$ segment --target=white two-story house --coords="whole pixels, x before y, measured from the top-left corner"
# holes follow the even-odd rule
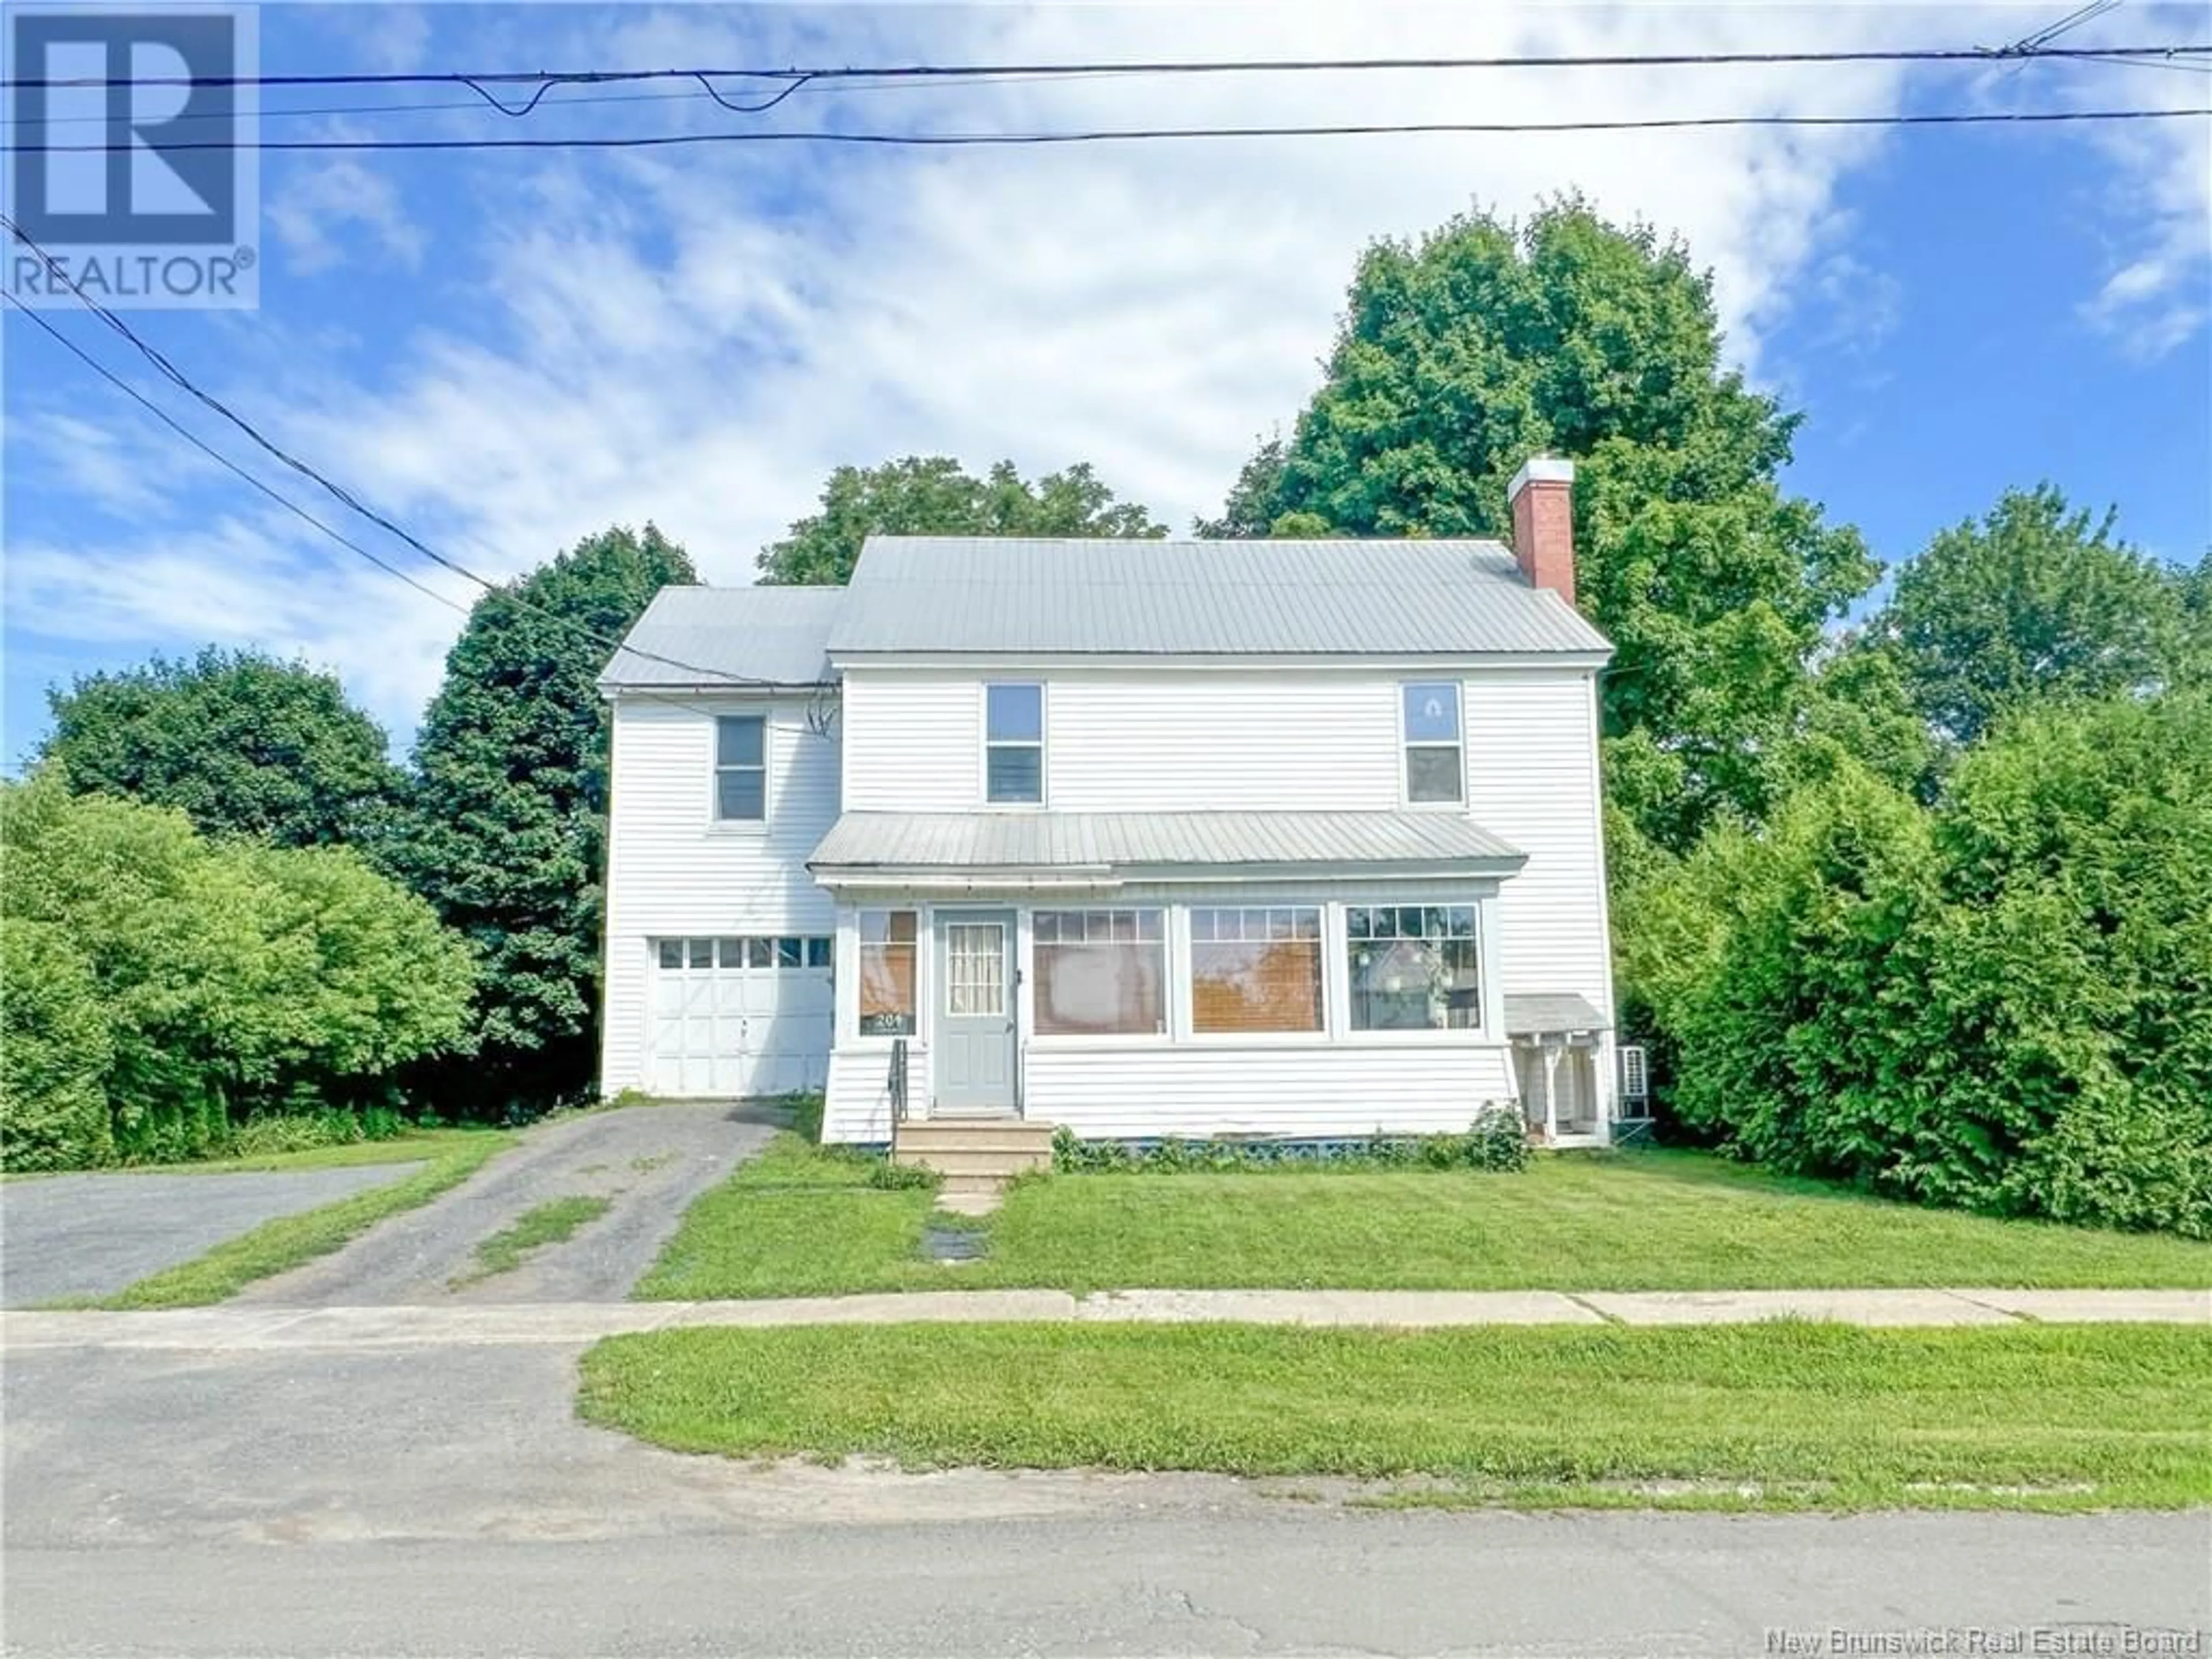
[[[1613,1014],[1598,769],[1598,679],[1611,647],[1574,609],[1570,464],[1539,459],[1514,480],[1515,548],[1477,540],[1197,542],[872,538],[846,589],[673,587],[659,593],[601,680],[613,714],[602,1087],[728,1098],[823,1089],[826,1139],[885,1144],[896,1118],[1020,1117],[1099,1139],[1221,1135],[1309,1139],[1464,1129],[1486,1106],[1514,1103],[1557,1144],[1602,1142],[1614,1115]]]

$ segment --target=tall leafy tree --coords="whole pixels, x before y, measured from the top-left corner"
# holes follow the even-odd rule
[[[952,457],[909,457],[871,468],[841,466],[831,474],[821,494],[819,511],[793,522],[787,536],[764,548],[757,562],[761,581],[772,584],[842,585],[849,579],[865,539],[869,534],[1145,537],[1164,537],[1165,530],[1142,505],[1119,501],[1087,463],[1079,463],[1029,483],[1010,461],[997,462],[982,478],[969,473]]]
[[[2008,490],[1985,517],[1945,530],[1902,569],[1874,633],[1898,661],[1911,697],[1932,729],[1953,744],[1971,744],[2002,714],[2043,697],[2096,697],[2148,689],[2178,678],[2188,664],[2192,578],[2169,570],[2113,538],[2114,514],[2094,520],[2047,483],[2030,490]]]
[[[348,703],[336,676],[252,651],[228,653],[210,647],[188,661],[157,658],[142,667],[79,678],[70,690],[48,691],[54,724],[40,757],[57,764],[73,788],[179,808],[200,830],[262,836],[282,845],[311,845],[358,840],[371,833],[398,793],[401,775],[388,760],[386,734],[370,717]]]
[[[1577,459],[1577,602],[1617,645],[1604,708],[1615,793],[1644,832],[1667,846],[1686,847],[1717,812],[1761,813],[1778,787],[1775,763],[1796,724],[1824,629],[1872,585],[1876,571],[1855,531],[1827,526],[1818,506],[1785,494],[1778,481],[1798,420],[1724,367],[1711,283],[1680,244],[1606,222],[1578,198],[1552,203],[1519,227],[1484,213],[1455,218],[1418,242],[1378,241],[1360,259],[1324,380],[1279,454],[1264,444],[1242,475],[1216,527],[1249,534],[1323,524],[1351,534],[1504,537],[1510,527],[1505,486],[1523,459],[1545,450]]]
[[[541,1104],[584,1089],[590,1078],[600,975],[599,946],[607,793],[608,724],[594,681],[618,641],[663,585],[697,580],[687,555],[649,525],[641,534],[618,527],[586,538],[538,570],[479,601],[447,659],[445,681],[428,712],[415,749],[416,786],[388,858],[398,872],[478,946],[482,964],[477,1049],[466,1084],[492,1095],[483,1105]]]

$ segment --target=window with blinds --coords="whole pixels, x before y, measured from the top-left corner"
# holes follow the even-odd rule
[[[857,972],[859,995],[858,1031],[861,1036],[904,1036],[915,1031],[917,935],[917,914],[911,910],[862,910],[858,915],[859,942]]]
[[[1317,905],[1192,909],[1190,943],[1193,1030],[1197,1033],[1320,1032],[1324,1026],[1322,910]]]

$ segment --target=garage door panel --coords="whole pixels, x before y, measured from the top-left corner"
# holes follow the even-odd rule
[[[655,973],[646,1071],[656,1091],[698,1097],[762,1096],[820,1086],[826,1081],[835,996],[828,939],[819,936],[720,936],[656,941],[651,947]]]

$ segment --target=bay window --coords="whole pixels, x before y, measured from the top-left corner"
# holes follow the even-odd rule
[[[1196,1033],[1319,1032],[1323,1030],[1322,913],[1317,905],[1193,908],[1191,917],[1192,1026]]]
[[[1164,918],[1160,909],[1037,911],[1032,917],[1035,988],[1034,1029],[1038,1036],[1157,1035],[1166,1030]]]
[[[1346,910],[1346,945],[1351,1030],[1357,1031],[1475,1030],[1482,1025],[1477,911],[1474,905],[1351,907]]]

